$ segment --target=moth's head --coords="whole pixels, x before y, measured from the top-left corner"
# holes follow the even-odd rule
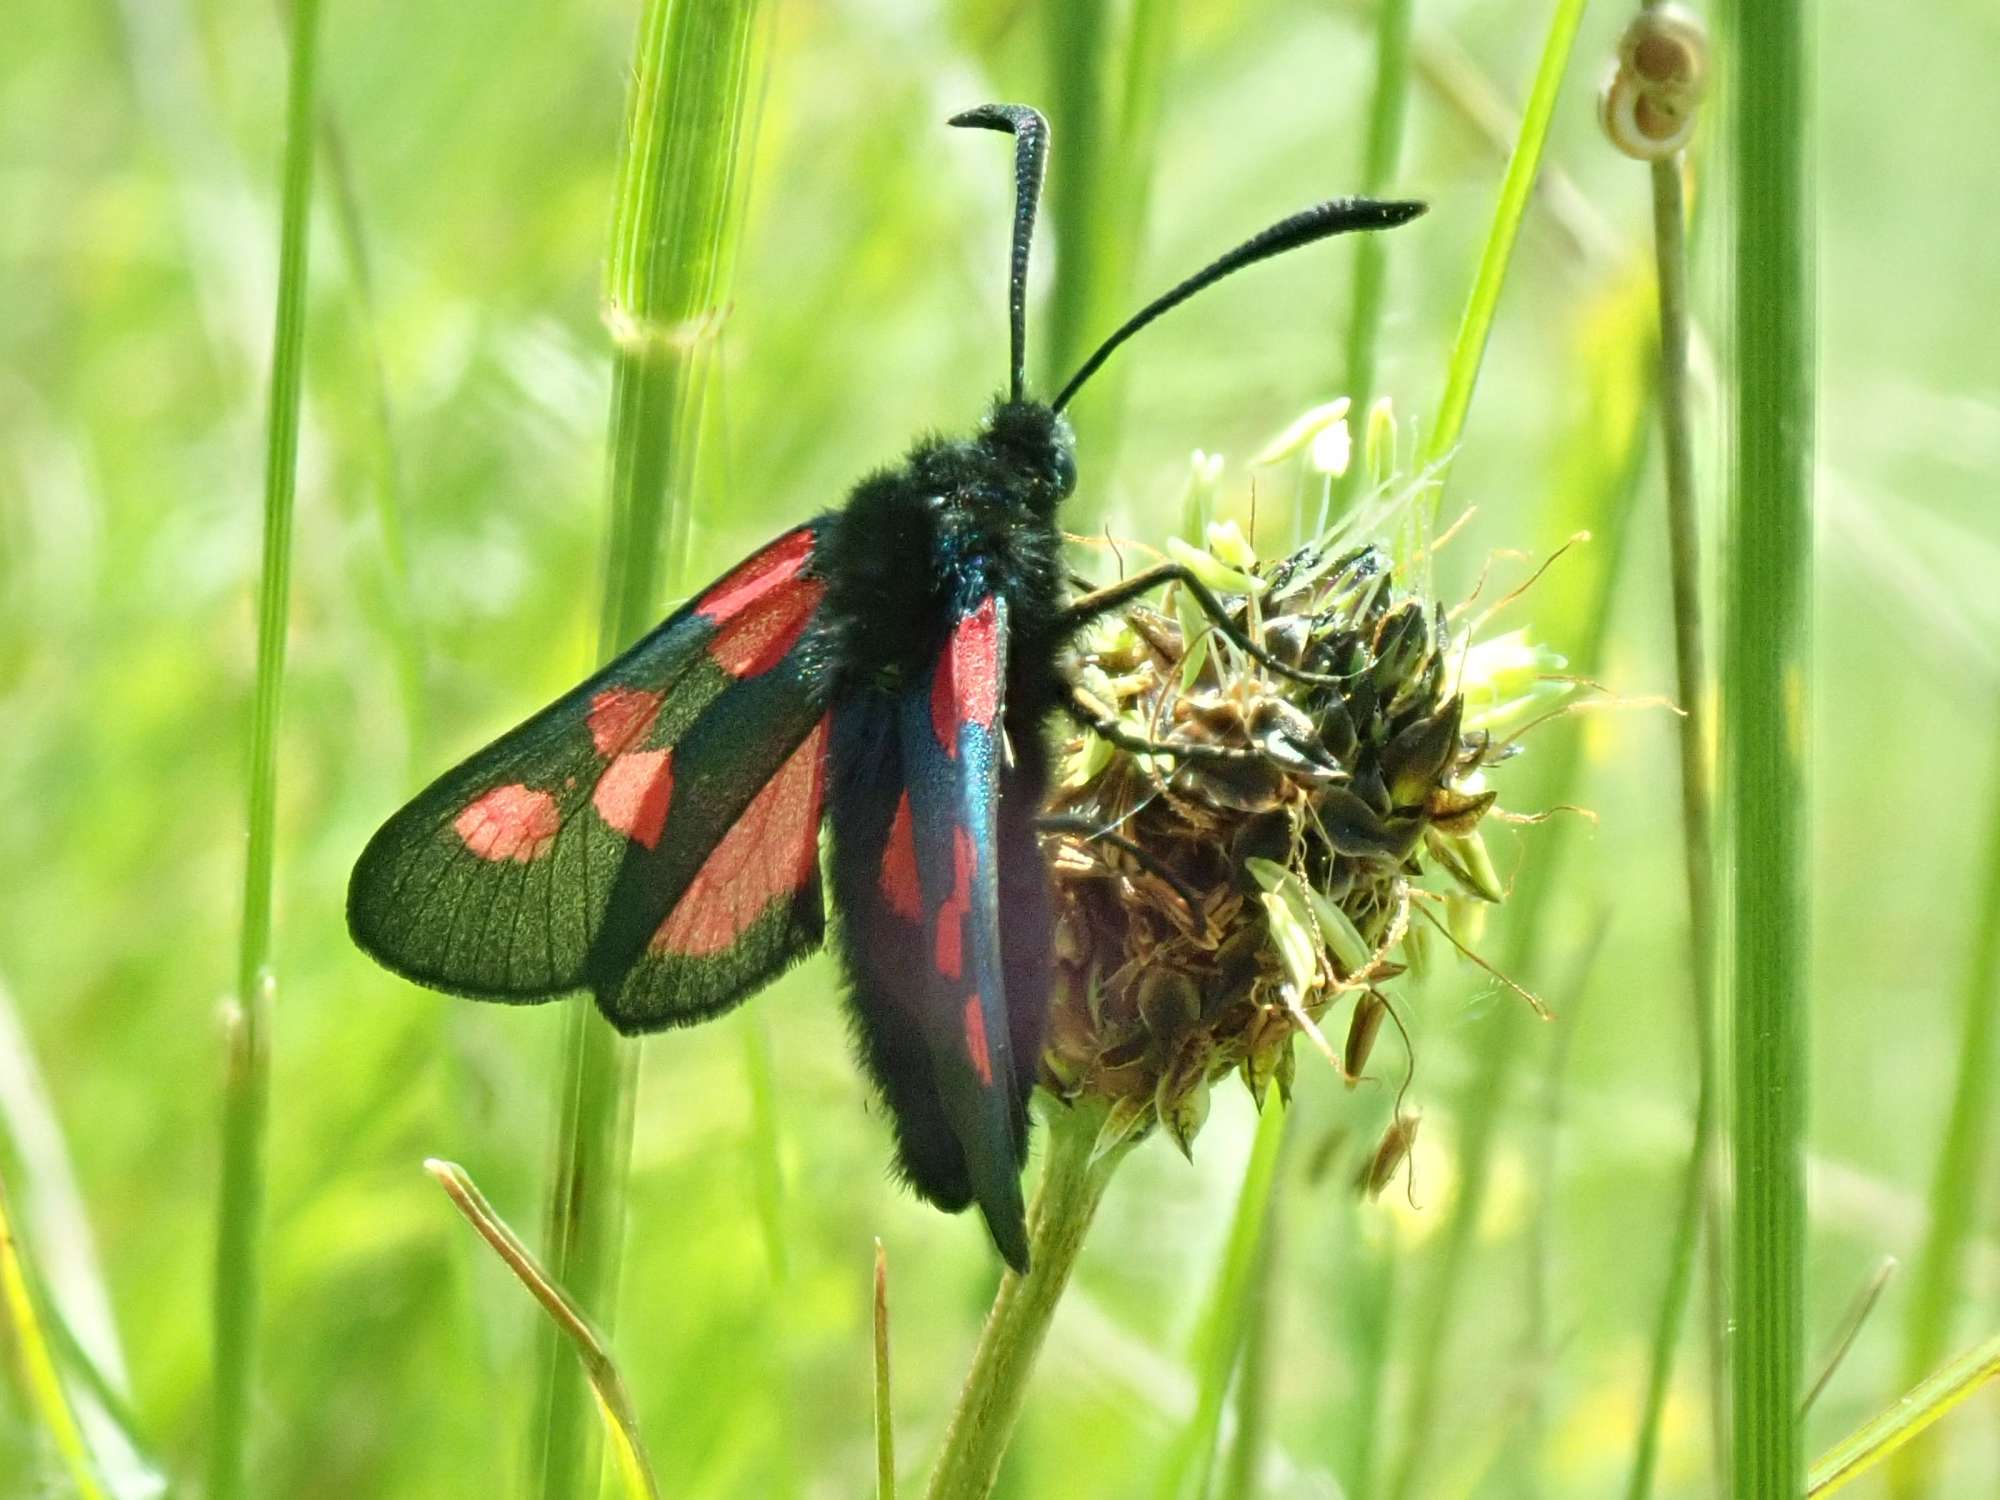
[[[1004,399],[996,401],[977,440],[1009,474],[1018,480],[1023,498],[1038,515],[1051,516],[1075,489],[1077,478],[1073,432],[1068,419],[1045,404],[1031,399]]]

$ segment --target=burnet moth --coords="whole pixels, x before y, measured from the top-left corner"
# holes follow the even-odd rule
[[[830,827],[828,872],[858,1051],[893,1119],[900,1173],[922,1198],[953,1213],[976,1201],[1006,1263],[1025,1273],[1029,1257],[1020,1181],[1049,987],[1052,905],[1036,824],[1051,770],[1045,723],[1059,711],[1093,725],[1064,676],[1065,644],[1085,622],[1177,577],[1241,647],[1276,670],[1294,672],[1240,633],[1198,581],[1169,564],[1073,599],[1056,516],[1077,478],[1066,404],[1116,348],[1164,313],[1240,268],[1341,232],[1394,227],[1422,212],[1419,203],[1333,199],[1273,224],[1147,305],[1104,341],[1050,402],[1023,389],[1028,258],[1049,137],[1044,117],[1024,105],[984,105],[949,122],[1013,134],[1018,178],[1010,263],[1011,384],[970,439],[920,439],[900,464],[863,478],[844,505],[788,531],[717,580],[600,672],[433,782],[375,833],[352,872],[347,915],[355,942],[390,970],[435,989],[506,1003],[536,1003],[587,987],[608,1020],[628,1034],[691,1024],[725,1012],[821,944],[825,928],[819,829]]]

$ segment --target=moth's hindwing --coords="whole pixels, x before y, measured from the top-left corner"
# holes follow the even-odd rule
[[[835,795],[836,889],[864,1050],[896,1119],[902,1168],[920,1193],[949,1210],[977,1200],[1002,1255],[1017,1269],[1026,1269],[1027,1245],[1019,1177],[1023,1154],[1001,953],[996,834],[1007,629],[1005,600],[988,594],[958,614],[931,670],[881,715],[864,708],[845,709]]]

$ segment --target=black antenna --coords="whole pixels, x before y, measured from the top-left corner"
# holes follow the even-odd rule
[[[948,123],[954,126],[982,128],[1012,133],[1017,140],[1016,161],[1017,192],[1013,232],[1010,282],[1011,400],[1018,402],[1023,398],[1025,360],[1027,271],[1037,208],[1043,179],[1049,134],[1046,118],[1030,106],[991,103],[953,116]]]
[[[1326,201],[1286,218],[1248,239],[1146,306],[1103,342],[1064,386],[1052,404],[1052,410],[1061,411],[1079,389],[1123,343],[1157,318],[1225,277],[1252,264],[1339,233],[1395,227],[1424,213],[1425,203],[1346,198]]]

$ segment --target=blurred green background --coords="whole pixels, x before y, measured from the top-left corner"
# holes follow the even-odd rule
[[[371,828],[422,781],[576,679],[587,667],[601,575],[607,339],[598,315],[601,270],[636,6],[628,0],[329,0],[289,677],[282,750],[274,1074],[257,1492],[298,1497],[504,1493],[519,1470],[532,1391],[533,1311],[418,1163],[459,1160],[532,1239],[549,1153],[556,1010],[473,1006],[413,989],[366,962],[346,941],[345,871]],[[107,0],[11,6],[0,53],[0,1158],[27,1250],[81,1339],[127,1371],[136,1426],[191,1489],[206,1419],[221,1002],[233,974],[285,53],[266,0]],[[1821,338],[1810,1321],[1821,1344],[1886,1254],[1907,1264],[1957,1067],[1961,977],[1995,778],[2000,549],[1999,154],[1974,122],[1989,118],[2000,12],[1987,3],[1928,7],[1920,20],[1840,0],[1819,10]],[[1004,375],[1005,152],[943,117],[989,97],[1044,102],[1053,119],[1052,215],[1083,136],[1050,100],[1053,50],[1092,6],[998,0],[771,0],[762,110],[698,493],[691,583],[836,498],[921,429],[966,427]],[[719,1025],[647,1044],[618,1353],[670,1495],[856,1495],[872,1484],[868,1332],[871,1237],[889,1246],[902,1467],[914,1483],[934,1450],[998,1268],[973,1220],[947,1219],[886,1181],[884,1127],[850,1059],[831,966],[816,960]],[[1582,735],[1580,799],[1598,820],[1489,834],[1504,873],[1561,844],[1531,969],[1517,975],[1560,1013],[1529,1031],[1453,1327],[1420,1494],[1598,1496],[1623,1483],[1666,1260],[1692,1092],[1673,721],[1664,711],[1568,720],[1498,776],[1504,799],[1564,735]],[[1413,1101],[1425,1111],[1414,1188],[1359,1210],[1312,1159],[1331,1130],[1374,1131],[1382,1091],[1349,1094],[1306,1057],[1268,1292],[1274,1310],[1264,1494],[1332,1497],[1355,1489],[1354,1454],[1403,1446],[1402,1404],[1467,1082],[1516,1001],[1470,965],[1442,963],[1420,991]],[[1645,172],[1607,147],[1592,91],[1629,12],[1600,4],[1587,19],[1447,499],[1479,508],[1438,565],[1440,593],[1456,598],[1489,550],[1541,555],[1613,463],[1607,414],[1647,357]],[[1013,1496],[1141,1496],[1192,1401],[1189,1334],[1215,1268],[1254,1116],[1233,1087],[1220,1090],[1192,1167],[1160,1140],[1124,1167],[1059,1318],[1003,1486]],[[1180,4],[1143,233],[1089,331],[1264,221],[1359,182],[1372,23],[1361,6],[1303,0]],[[1079,413],[1091,517],[1157,541],[1174,524],[1191,448],[1232,459],[1225,491],[1239,514],[1249,481],[1240,462],[1299,409],[1339,393],[1352,247],[1316,249],[1236,281],[1120,355],[1120,399]],[[1407,418],[1433,410],[1502,159],[1468,106],[1522,97],[1547,5],[1428,0],[1398,190],[1430,201],[1392,246],[1379,386]],[[1671,691],[1661,517],[1655,467],[1639,488],[1599,675],[1624,695]],[[1807,1423],[1817,1453],[1900,1390],[1906,1278],[1893,1283]],[[1704,1337],[1691,1326],[1669,1408],[1660,1493],[1713,1494]],[[785,1266],[773,1266],[753,1187],[745,1028],[774,1058],[784,1185]],[[1991,1394],[1929,1440],[1942,1443],[1939,1495],[1993,1494],[2000,1444]],[[2000,1196],[1989,1163],[1953,1348],[2000,1327]],[[47,1493],[56,1475],[23,1402],[0,1401],[0,1496]],[[1718,327],[1721,215],[1706,212],[1695,267],[1698,312]],[[1388,1317],[1387,1402],[1360,1399],[1371,1308]],[[1722,451],[1712,400],[1702,402],[1701,469],[1711,497]],[[1489,923],[1487,950],[1507,950],[1509,912]]]

